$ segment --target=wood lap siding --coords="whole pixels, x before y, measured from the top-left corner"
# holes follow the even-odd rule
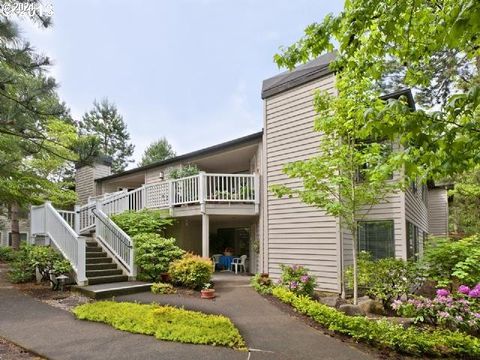
[[[433,189],[428,192],[428,232],[432,235],[436,236],[447,235],[448,233],[448,195],[447,190],[443,189]]]
[[[266,200],[265,232],[268,255],[268,271],[274,279],[279,277],[281,264],[306,266],[317,279],[317,285],[321,290],[339,291],[338,277],[339,273],[337,246],[338,225],[336,219],[317,208],[305,204],[297,198],[278,198],[269,191]],[[315,90],[320,89],[335,93],[333,74],[271,97],[265,100],[265,112],[266,170],[266,187],[276,184],[282,184],[295,188],[302,187],[301,179],[289,179],[282,171],[283,165],[289,162],[306,159],[318,153],[320,134],[313,131],[315,113],[313,105]]]

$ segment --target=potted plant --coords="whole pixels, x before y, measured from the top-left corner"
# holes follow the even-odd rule
[[[201,298],[204,299],[211,299],[215,298],[215,289],[212,288],[212,284],[210,283],[206,283],[201,291]]]

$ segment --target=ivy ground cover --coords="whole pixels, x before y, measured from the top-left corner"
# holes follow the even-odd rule
[[[147,305],[132,303],[119,303],[111,301],[101,301],[78,306],[73,311],[77,319],[99,322],[110,325],[119,330],[154,336],[160,340],[174,341],[184,343],[203,344],[228,347],[240,350],[246,350],[246,345],[238,330],[227,317],[219,315],[209,315],[199,312],[186,310],[169,306]]]

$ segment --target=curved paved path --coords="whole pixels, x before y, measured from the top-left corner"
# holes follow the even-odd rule
[[[220,313],[229,316],[239,328],[251,350],[251,354],[218,347],[183,344],[156,340],[152,336],[136,335],[116,330],[109,326],[97,323],[75,320],[72,314],[40,302],[18,291],[1,278],[5,276],[5,267],[0,265],[0,336],[50,359],[126,359],[130,360],[141,359],[232,359],[254,360],[259,359],[317,359],[360,360],[373,359],[373,357],[338,340],[325,335],[275,307],[248,287],[248,279],[241,277],[225,277],[216,283],[219,296],[215,301],[201,300],[195,297],[181,297],[174,295],[163,296],[147,293],[118,297],[118,301],[136,301],[148,303],[155,302],[181,306],[191,309],[196,309],[211,313]]]
[[[215,274],[214,282],[218,297],[213,301],[202,300],[196,297],[190,297],[174,295],[156,295],[149,293],[134,294],[118,297],[116,301],[137,301],[143,303],[158,303],[184,307],[191,310],[198,310],[206,313],[221,314],[230,317],[240,331],[251,351],[250,360],[263,359],[284,359],[307,360],[313,359],[358,360],[374,359],[375,357],[362,351],[357,348],[312,328],[300,320],[287,314],[258,294],[249,285],[249,277],[243,276],[236,276],[229,273]]]

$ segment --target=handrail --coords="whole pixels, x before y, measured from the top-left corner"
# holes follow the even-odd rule
[[[117,228],[115,228],[112,224],[116,225],[113,221],[109,221],[105,220],[106,216],[105,217],[105,218],[99,215],[99,210],[95,209],[91,210],[105,226],[111,231],[115,232],[115,231],[119,232],[122,237],[120,240],[124,245],[130,248],[134,248],[133,247],[130,242],[125,241],[123,238],[129,238],[129,237],[122,229],[117,226]]]
[[[99,242],[104,245],[107,249],[114,257],[122,267],[124,267],[130,277],[134,278],[136,275],[136,269],[134,263],[134,250],[133,243],[130,237],[117,225],[97,206],[92,212],[95,217],[96,237]]]
[[[44,205],[31,208],[31,213],[32,225],[31,229],[32,235],[47,235],[49,239],[62,254],[71,264],[76,276],[76,280],[79,285],[83,285],[87,281],[86,274],[86,249],[85,238],[78,235],[69,224],[56,209],[52,206],[50,202],[46,202]]]

